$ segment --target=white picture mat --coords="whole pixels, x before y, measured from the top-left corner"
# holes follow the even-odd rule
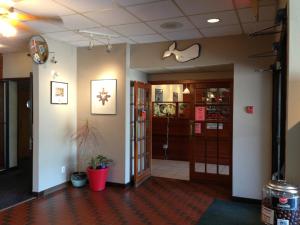
[[[91,113],[94,114],[116,114],[116,105],[117,81],[115,80],[92,80],[91,83]],[[99,97],[98,97],[103,90],[111,97],[106,98],[109,101],[105,101],[103,106],[101,99],[100,101]]]
[[[51,103],[54,104],[67,104],[68,102],[68,84],[66,83],[60,82],[56,82],[52,81],[51,84]],[[58,95],[60,91],[59,90],[59,89],[62,90],[62,95]]]

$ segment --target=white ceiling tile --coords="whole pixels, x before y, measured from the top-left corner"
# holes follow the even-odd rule
[[[147,22],[147,24],[153,28],[155,30],[160,33],[163,33],[173,31],[181,31],[189,29],[191,29],[195,28],[194,26],[187,18],[183,17],[178,17],[180,18],[176,18],[170,19],[162,20]],[[168,23],[170,22],[176,22],[182,24],[182,26],[175,29],[174,30],[162,28],[160,25],[164,23]]]
[[[128,38],[123,37],[119,37],[113,38],[115,37],[111,38],[110,37],[109,43],[112,44],[118,44],[125,43],[132,44],[137,43],[133,41]],[[96,39],[98,40],[104,43],[104,44],[108,44],[108,40],[107,39],[99,38],[101,39]]]
[[[131,23],[135,23],[139,22],[136,18],[129,13],[127,12],[123,9],[119,8],[113,8],[115,9],[99,12],[97,11],[86,13],[84,15],[102,24],[103,25],[108,26],[124,24]]]
[[[89,40],[85,40],[83,41],[75,41],[69,42],[70,44],[78,47],[88,47],[90,45],[90,41]],[[104,43],[98,41],[94,41],[94,46],[100,45],[104,45]]]
[[[139,5],[128,7],[127,8],[129,11],[139,18],[145,21],[149,21],[153,20],[164,19],[169,18],[182,16],[182,14],[175,4],[170,0],[165,0],[167,1],[162,1],[146,4]]]
[[[206,37],[226,36],[229,35],[238,35],[242,33],[242,31],[239,25],[235,25],[231,26],[218,27],[204,28],[200,30]]]
[[[64,22],[64,26],[69,29],[81,29],[95,27],[100,25],[78,14],[73,14],[75,15],[62,16],[63,22]]]
[[[23,11],[29,13],[37,15],[41,15],[45,16],[46,15],[50,15],[57,16],[74,14],[74,12],[73,11],[54,2],[50,0],[31,0],[29,1],[20,1],[15,3],[15,8]]]
[[[277,0],[260,0],[259,2],[260,6],[272,5],[276,5],[277,4]]]
[[[275,20],[276,12],[276,7],[274,6],[263,6],[259,8],[259,21],[274,20]],[[239,9],[238,12],[242,23],[256,22],[256,19],[253,12],[252,8],[242,8],[244,9]]]
[[[237,17],[235,11],[224,11],[226,12],[212,13],[213,14],[198,15],[190,16],[190,18],[196,26],[200,28],[209,27],[213,27],[226,25],[230,25],[239,24],[238,18]],[[220,22],[212,24],[207,22],[208,19],[212,19],[210,18],[216,18],[220,19]]]
[[[110,41],[111,44],[116,44],[125,43],[132,44],[136,43],[136,42],[127,38],[123,37],[118,37],[120,38],[112,38]]]
[[[242,23],[249,22],[255,22],[256,20],[255,15],[254,17],[254,13],[252,9],[253,8],[241,8],[243,9],[238,9],[238,13],[241,21]]]
[[[86,29],[84,30],[96,32],[103,35],[119,36],[120,36],[119,34],[115,32],[108,28],[104,27],[97,27],[93,28]],[[83,33],[82,33],[83,35],[85,34]],[[97,36],[96,34],[95,36]]]
[[[276,7],[275,5],[273,6],[264,6],[259,8],[259,19],[260,21],[273,20],[275,21],[276,13]]]
[[[166,41],[166,39],[160,35],[156,34],[152,34],[152,35],[134,36],[130,37],[130,38],[138,43],[150,43]]]
[[[60,26],[45,22],[41,21],[27,21],[23,23],[35,30],[39,32],[44,33],[53,32],[64,31],[65,29],[64,27]]]
[[[237,7],[238,8],[246,8],[251,7],[251,0],[234,0]],[[272,5],[276,5],[277,3],[276,1],[278,0],[260,0],[259,3],[260,6]]]
[[[80,13],[91,11],[99,10],[109,10],[115,7],[115,5],[112,0],[70,0],[54,0],[62,5],[63,5]]]
[[[175,0],[179,7],[183,10],[185,14],[190,15],[206,13],[213,12],[229,10],[233,10],[234,8],[232,2],[232,0]]]
[[[242,24],[242,25],[245,32],[245,33],[250,34],[248,33],[253,33],[260,30],[270,27],[274,25],[274,22],[272,21],[266,21],[262,22],[248,23]]]
[[[123,6],[127,6],[146,3],[157,1],[158,0],[116,0],[117,3]]]
[[[185,30],[184,32],[180,31],[165,33],[164,32],[164,36],[170,40],[182,40],[195,39],[200,38],[202,37],[198,30],[194,29],[190,29],[192,30]]]
[[[251,7],[251,0],[234,0],[235,4],[237,8],[246,8]]]
[[[65,41],[69,42],[76,41],[88,40],[88,38],[82,36],[74,32],[70,31],[66,31],[64,32],[60,32],[48,33],[44,35],[47,36],[51,38],[56,40]]]
[[[114,26],[110,27],[112,29],[126,36],[131,36],[142,35],[153,34],[155,33],[153,30],[143,23],[136,23],[134,24],[130,24]]]

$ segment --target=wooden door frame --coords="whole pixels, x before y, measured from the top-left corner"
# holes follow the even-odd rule
[[[151,100],[152,96],[151,89],[151,84],[138,81],[134,81],[133,83],[134,91],[134,181],[136,188],[151,176],[152,153],[152,105]],[[138,96],[138,90],[139,88],[148,89],[149,95],[149,99],[150,99],[148,103],[149,107],[148,111],[149,115],[149,126],[146,130],[146,148],[150,148],[149,159],[149,167],[142,175],[138,176],[138,159],[137,155],[138,144],[137,139],[136,118],[138,118],[138,108],[136,104],[137,104]]]

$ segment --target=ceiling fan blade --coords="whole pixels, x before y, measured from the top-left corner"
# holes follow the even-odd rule
[[[14,9],[10,11],[17,12],[17,19],[20,21],[31,21],[35,20],[47,22],[58,24],[63,24],[63,20],[58,16],[47,16],[35,15],[28,13],[25,12],[16,8],[12,8]],[[21,1],[23,0],[19,0]]]
[[[23,17],[22,21],[30,21],[35,20],[47,22],[52,23],[59,24],[63,24],[63,20],[60,17],[56,16],[44,16],[30,15],[22,14],[22,19]]]
[[[251,0],[251,6],[255,17],[257,22],[259,21],[259,0]]]

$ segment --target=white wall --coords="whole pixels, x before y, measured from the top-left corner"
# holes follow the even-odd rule
[[[58,63],[53,65],[48,59],[47,63],[41,65],[33,64],[33,104],[34,108],[33,119],[33,191],[38,192],[42,191],[65,182],[69,179],[70,172],[74,171],[76,167],[76,158],[77,160],[76,146],[71,141],[71,135],[76,130],[77,102],[77,53],[76,48],[63,43],[46,38],[49,47],[49,51],[54,52]],[[51,74],[53,70],[59,72],[60,76],[54,80],[68,83],[68,105],[60,105],[50,104],[50,83],[53,79]],[[64,165],[67,171],[63,174],[61,170]]]
[[[77,108],[78,114],[78,126],[81,126],[87,119],[90,123],[90,124],[98,130],[97,136],[99,143],[97,154],[103,154],[114,161],[110,168],[108,181],[118,183],[125,183],[125,158],[126,150],[125,117],[126,91],[125,87],[126,79],[126,47],[125,43],[120,45],[114,45],[111,52],[107,54],[105,46],[97,46],[90,50],[85,47],[79,48],[77,52],[78,56],[78,94],[78,104]],[[90,104],[91,100],[90,95],[90,81],[100,79],[117,79],[117,115],[91,115]]]
[[[271,122],[272,112],[271,108],[272,100],[272,80],[271,73],[264,73],[254,71],[259,68],[268,68],[274,59],[250,59],[249,55],[271,50],[273,39],[272,37],[261,37],[253,39],[240,35],[242,36],[234,36],[211,38],[189,41],[178,41],[178,48],[183,49],[198,41],[202,46],[202,50],[200,58],[181,64],[175,61],[174,57],[170,57],[164,60],[160,59],[164,51],[171,44],[168,42],[151,44],[133,45],[131,52],[131,67],[136,69],[151,70],[164,68],[197,67],[204,67],[218,65],[234,64],[234,94],[233,129],[233,196],[260,199],[262,187],[271,177]],[[245,108],[248,104],[254,106],[254,114],[250,115],[245,113]]]
[[[300,36],[300,31],[299,27],[300,21],[300,0],[290,0],[288,4],[289,17],[288,21],[289,25],[288,32],[288,75],[287,118],[286,148],[286,177],[287,181],[296,184],[300,186],[300,175],[299,171],[300,147],[300,103],[299,99],[300,93],[300,65],[299,61],[300,57],[300,50],[299,46]]]
[[[3,54],[3,78],[13,78],[28,77],[30,76],[30,72],[32,72],[32,61],[31,57],[27,56],[27,52],[18,52],[16,53],[7,53]]]
[[[262,186],[271,178],[271,124],[272,112],[271,108],[272,104],[272,81],[271,74],[268,73],[264,74],[254,72],[253,66],[245,64],[235,64],[234,69],[234,109],[233,118],[233,196],[260,199],[261,197]],[[245,113],[245,106],[248,105],[254,106],[254,114],[249,114]]]

